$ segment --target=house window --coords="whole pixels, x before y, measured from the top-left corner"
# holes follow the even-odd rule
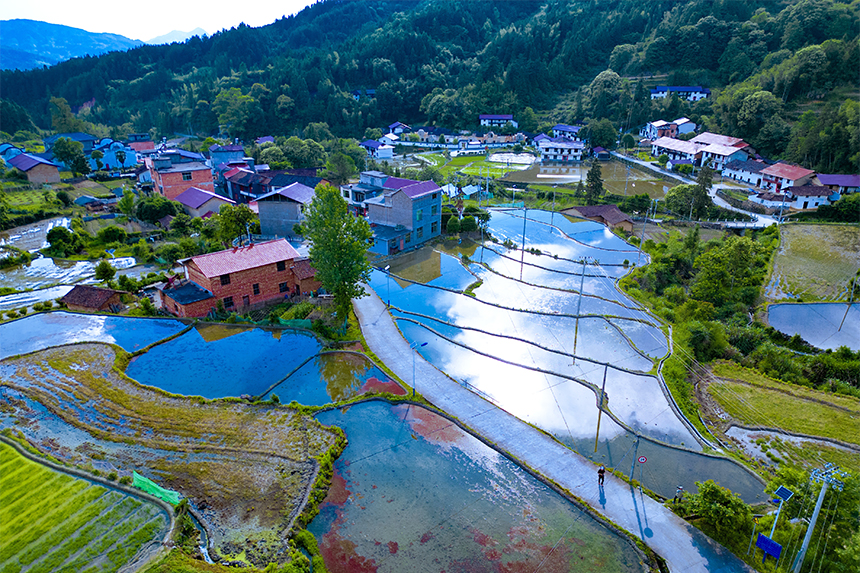
[[[285,271],[286,269],[286,262],[284,261],[278,261],[276,265],[277,271]]]
[[[187,172],[186,173],[182,173],[182,180],[185,181],[191,181],[192,179],[192,174]]]
[[[432,222],[431,225],[431,234],[436,234],[438,231],[438,223],[436,222]]]
[[[412,236],[411,233],[410,233],[405,236],[405,241],[404,239],[405,244],[407,244],[411,243]]]
[[[438,214],[438,207],[437,205],[433,205],[431,208],[431,215],[435,215],[434,216]]]
[[[419,227],[417,230],[417,239],[419,239],[423,238],[423,227]]]
[[[224,307],[227,308],[232,308],[234,305],[232,296],[228,296],[230,297],[225,297],[223,300]]]
[[[255,295],[259,295],[260,293],[260,288],[258,283],[256,283],[252,285],[253,293]]]
[[[230,274],[220,275],[220,283],[222,286],[229,285],[231,281],[230,278]]]
[[[288,286],[287,282],[284,282],[279,284],[279,292],[283,293],[288,291]]]
[[[423,209],[418,209],[416,212],[416,221],[421,221],[423,216]]]
[[[434,193],[432,196],[432,200],[433,198],[434,200],[438,198],[438,193]]]
[[[250,302],[249,296],[247,295],[243,295],[242,299],[243,305],[243,307],[245,307],[249,306]]]
[[[347,190],[343,190],[342,193],[344,198],[349,199],[349,191]]]

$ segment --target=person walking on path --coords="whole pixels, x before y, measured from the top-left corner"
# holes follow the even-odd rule
[[[604,482],[605,474],[605,467],[602,465],[600,465],[597,471],[598,475],[598,482],[599,486],[603,486]]]
[[[676,504],[682,501],[684,493],[684,490],[683,486],[679,485],[676,490],[675,496],[673,499],[673,504]]]

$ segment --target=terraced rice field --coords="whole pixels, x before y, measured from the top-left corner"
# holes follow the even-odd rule
[[[159,507],[119,492],[50,469],[26,458],[4,443],[0,443],[0,572],[7,573],[35,571],[114,572],[130,561],[148,544],[160,541],[168,525],[167,517]]]

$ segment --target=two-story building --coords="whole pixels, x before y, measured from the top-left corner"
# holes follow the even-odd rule
[[[370,250],[383,255],[390,255],[419,245],[441,234],[441,215],[442,189],[434,181],[425,181],[421,182],[393,177],[387,177],[382,186],[383,190],[381,194],[365,200],[368,220],[374,233],[374,244]]]
[[[340,186],[341,194],[348,204],[351,212],[360,215],[366,215],[367,209],[366,200],[377,196],[383,193],[383,185],[389,176],[382,172],[378,171],[365,171],[360,174],[358,183],[342,185]]]
[[[756,186],[761,186],[762,180],[762,176],[760,172],[767,167],[767,164],[759,161],[749,160],[751,161],[730,161],[723,167],[722,176],[746,183]]]
[[[822,185],[829,188],[833,192],[842,195],[858,192],[860,189],[860,174],[819,174],[816,176]]]
[[[366,150],[369,158],[384,160],[391,159],[393,158],[394,147],[375,140],[366,140],[359,145]]]
[[[747,161],[749,157],[745,150],[730,146],[717,144],[711,144],[701,148],[701,164],[709,166],[716,171],[722,171],[726,164],[732,161]]]
[[[559,123],[554,126],[552,130],[553,138],[562,138],[574,141],[581,141],[580,132],[582,130],[582,126],[573,126]]]
[[[702,146],[696,144],[691,141],[687,141],[666,137],[661,137],[651,143],[651,155],[657,157],[664,154],[673,160],[680,159],[685,159],[691,161],[693,165],[699,165],[702,154],[701,152]]]
[[[547,138],[539,141],[538,146],[541,158],[541,162],[558,162],[565,163],[581,161],[585,144],[580,141],[574,141],[563,138]]]
[[[666,97],[671,94],[675,94],[680,99],[695,102],[709,97],[711,93],[710,89],[699,86],[657,86],[649,91],[651,99],[661,99]]]
[[[304,212],[315,196],[315,189],[297,182],[272,191],[257,198],[256,202],[258,211],[262,235],[266,236],[289,237],[295,235],[294,226],[305,221]]]
[[[183,268],[184,280],[161,286],[156,298],[161,308],[179,317],[204,317],[221,304],[226,311],[246,312],[284,298],[318,290],[321,284],[315,280],[313,269],[285,239],[274,240],[197,256],[179,261]]]
[[[393,133],[397,135],[401,135],[403,133],[408,133],[412,131],[411,127],[408,125],[398,121],[396,121],[388,126],[389,132]]]
[[[662,137],[674,138],[678,135],[677,124],[663,120],[657,120],[647,123],[640,132],[641,136],[652,141]]]
[[[511,124],[514,128],[518,128],[518,123],[513,119],[513,115],[509,114],[481,114],[479,117],[479,122],[481,126],[496,127],[503,127],[508,124]]]
[[[789,187],[803,186],[809,183],[815,174],[814,171],[785,163],[779,162],[764,169],[759,173],[762,175],[762,186],[766,189],[778,192]]]

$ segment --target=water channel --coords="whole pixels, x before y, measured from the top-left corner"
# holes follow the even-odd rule
[[[540,211],[516,212],[494,212],[489,228],[494,237],[541,251],[540,255],[495,245],[477,249],[465,266],[456,267],[448,254],[411,256],[422,269],[412,276],[433,277],[426,285],[405,280],[411,269],[392,265],[396,278],[376,269],[369,284],[384,300],[389,298],[399,328],[409,343],[428,344],[419,349],[422,356],[459,382],[518,417],[545,430],[581,454],[627,473],[633,464],[634,452],[647,457],[649,463],[636,467],[636,479],[668,498],[679,484],[695,492],[695,481],[714,479],[751,502],[763,496],[761,481],[729,459],[702,455],[700,443],[674,411],[653,369],[657,361],[668,353],[667,339],[658,321],[616,289],[614,281],[628,271],[622,262],[638,258],[633,247],[592,222],[579,222]],[[596,453],[594,447],[600,391],[606,371],[606,400],[603,419]],[[465,285],[484,280],[471,297],[462,293]],[[439,261],[439,272],[427,268],[434,259]]]

